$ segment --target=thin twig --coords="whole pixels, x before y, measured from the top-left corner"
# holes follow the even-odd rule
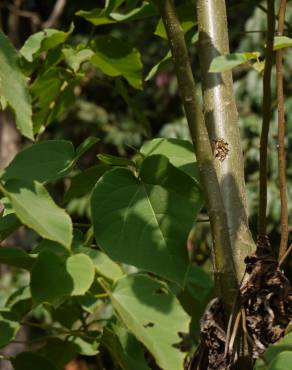
[[[267,16],[268,26],[266,45],[266,53],[263,84],[263,97],[262,116],[263,114],[262,123],[262,128],[260,140],[260,161],[259,170],[260,174],[259,195],[258,233],[261,237],[266,235],[266,220],[267,198],[267,152],[269,128],[270,127],[271,111],[272,98],[271,89],[271,73],[273,62],[273,46],[274,40],[275,20],[274,13],[275,15],[274,0],[267,0],[268,10]]]
[[[232,328],[234,317],[236,318],[238,316],[234,314],[240,309],[241,301],[240,303],[241,297],[241,292],[239,287],[237,292],[236,297],[236,299],[235,297],[234,302],[231,314],[230,315],[228,323],[226,336],[225,347],[224,356],[226,357],[228,353],[230,341],[232,339],[230,339],[232,332]],[[246,270],[243,276],[239,285],[240,288],[241,287],[245,279],[246,275]],[[243,314],[242,312],[242,316],[243,318]]]
[[[231,334],[231,330],[233,322],[234,314],[233,309],[231,313],[231,315],[230,313],[227,329],[225,345],[224,356],[226,358],[229,351],[230,338]]]
[[[67,0],[57,0],[51,13],[48,19],[43,24],[43,28],[47,28],[56,27],[58,24],[59,19],[61,16],[63,12],[66,5]]]
[[[283,83],[283,50],[281,49],[276,51],[276,65],[277,87],[278,115],[278,155],[279,177],[280,198],[281,204],[281,238],[279,252],[279,261],[284,256],[288,245],[288,205],[286,187],[286,163],[285,140],[285,115]],[[280,0],[279,17],[277,33],[278,36],[282,36],[284,31],[284,26],[286,7],[286,0]]]
[[[232,353],[232,348],[233,350],[234,343],[238,330],[240,321],[242,314],[242,313],[240,310],[237,314],[234,325],[232,333],[230,338],[229,347],[229,353]]]
[[[287,258],[290,253],[291,253],[292,249],[292,244],[291,244],[279,261],[279,267],[281,267]]]

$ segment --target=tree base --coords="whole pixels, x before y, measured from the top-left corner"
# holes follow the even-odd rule
[[[209,304],[201,321],[200,343],[192,360],[184,366],[186,370],[205,370],[252,369],[254,363],[259,356],[267,349],[268,345],[276,342],[285,335],[285,330],[292,319],[292,291],[290,283],[278,266],[278,263],[274,257],[267,237],[259,238],[256,251],[245,259],[246,271],[236,299],[233,311],[227,321],[222,302],[219,298],[213,299]]]

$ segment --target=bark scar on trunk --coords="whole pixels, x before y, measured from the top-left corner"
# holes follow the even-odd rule
[[[213,149],[215,158],[219,159],[220,162],[223,162],[226,158],[229,152],[230,151],[228,142],[227,142],[222,138],[216,138],[218,139],[213,140]]]

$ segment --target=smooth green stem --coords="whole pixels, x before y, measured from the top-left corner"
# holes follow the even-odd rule
[[[192,72],[190,62],[183,31],[177,16],[173,0],[157,0],[156,3],[162,17],[167,34],[174,64],[180,92],[182,99],[188,123],[195,149],[206,201],[211,225],[213,241],[213,253],[214,273],[217,285],[221,289],[219,293],[223,300],[226,309],[230,311],[238,285],[235,273],[233,257],[231,250],[226,214],[214,165],[214,158],[212,149],[207,130],[205,124],[201,106],[200,97],[196,89],[195,83]]]
[[[281,49],[276,52],[276,64],[277,86],[278,114],[278,156],[279,178],[281,209],[281,238],[279,252],[279,259],[280,261],[285,254],[288,246],[289,227],[288,222],[288,203],[286,185],[286,162],[285,139],[285,103],[283,83],[283,50]],[[277,35],[283,37],[286,8],[286,0],[280,0],[279,17]]]
[[[227,71],[223,73],[210,73],[209,70],[212,60],[219,55],[229,54],[229,44],[225,0],[197,0],[197,13],[199,32],[199,53],[203,90],[204,112],[205,120],[211,142],[212,142],[215,157],[215,166],[224,205],[226,211],[228,226],[228,231],[238,283],[240,282],[245,270],[244,258],[254,249],[255,245],[251,235],[248,223],[244,175],[244,164],[239,132],[238,116],[233,88],[232,71]],[[227,151],[220,153],[220,149],[223,144]]]

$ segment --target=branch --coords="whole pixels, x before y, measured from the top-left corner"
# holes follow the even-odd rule
[[[280,196],[281,204],[281,239],[279,251],[279,261],[284,256],[287,248],[288,242],[288,205],[286,187],[286,164],[285,141],[285,112],[284,103],[283,80],[283,50],[281,49],[276,51],[276,65],[277,87],[278,111],[278,155],[279,177]],[[284,31],[284,26],[286,7],[286,0],[281,0],[280,4],[279,13],[278,29],[277,32],[278,36],[282,36]]]
[[[66,5],[67,0],[57,0],[51,14],[47,20],[43,24],[43,28],[49,28],[56,27],[58,23],[59,19],[63,12]]]
[[[197,0],[197,12],[199,32],[199,55],[202,79],[205,119],[210,139],[214,147],[216,173],[219,181],[223,201],[227,216],[229,237],[232,248],[233,259],[235,263],[237,279],[239,283],[245,271],[244,257],[250,254],[254,246],[248,224],[244,175],[244,166],[238,122],[238,116],[233,89],[232,72],[228,71],[223,73],[209,73],[211,61],[218,55],[229,54],[229,44],[225,0]]]
[[[228,227],[226,214],[214,165],[214,158],[200,103],[200,99],[196,89],[183,32],[176,13],[173,0],[154,0],[158,7],[162,17],[167,34],[171,50],[180,92],[183,102],[188,123],[194,145],[198,163],[210,220],[213,238],[213,254],[214,272],[217,286],[221,290],[219,294],[223,299],[225,306],[229,311],[231,310],[237,285],[233,260],[228,232]]]
[[[279,260],[279,267],[283,266],[284,263],[291,252],[292,250],[292,243],[282,256]]]
[[[266,236],[266,220],[267,198],[267,153],[268,139],[271,115],[272,96],[271,93],[271,73],[273,62],[273,48],[275,24],[275,15],[274,0],[267,0],[268,9],[267,14],[268,28],[266,44],[266,53],[263,83],[263,95],[262,116],[263,114],[262,123],[262,128],[260,140],[260,159],[259,170],[260,174],[259,187],[259,203],[258,226],[258,236]]]
[[[31,24],[32,32],[35,33],[40,27],[42,22],[40,17],[38,13],[28,11],[24,10],[16,9],[15,11],[18,15],[18,16],[31,19]],[[12,6],[8,6],[8,8],[11,12],[13,9],[13,7]]]

